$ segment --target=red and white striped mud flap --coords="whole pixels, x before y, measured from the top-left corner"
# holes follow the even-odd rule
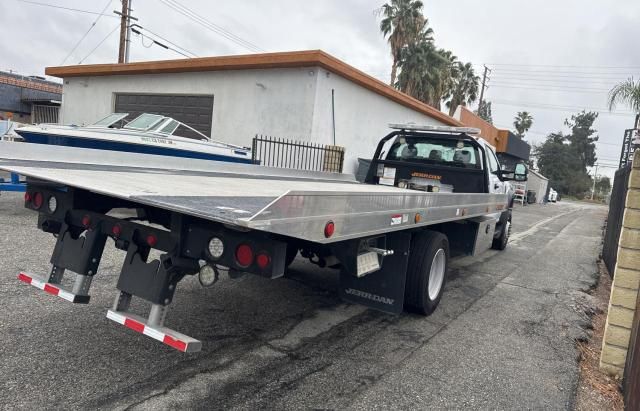
[[[195,339],[165,327],[147,325],[146,320],[139,316],[131,313],[118,311],[108,310],[107,314],[107,318],[123,325],[137,332],[141,333],[183,352],[199,352],[202,347],[201,341]]]
[[[73,303],[80,303],[85,304],[89,302],[91,296],[85,295],[77,295],[59,288],[59,286],[54,284],[48,283],[43,279],[28,273],[20,272],[18,276],[18,279],[23,282],[45,291],[47,293],[56,296]]]

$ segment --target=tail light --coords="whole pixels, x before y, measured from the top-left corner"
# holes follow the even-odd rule
[[[151,234],[146,237],[146,241],[147,243],[150,247],[154,247],[157,243],[157,238],[155,235]]]
[[[44,200],[43,194],[39,192],[35,192],[32,197],[32,202],[33,206],[35,209],[39,209],[42,207]]]
[[[25,192],[24,197],[25,204],[26,203],[30,203],[32,199],[32,197],[31,193],[27,192]]]
[[[236,249],[235,255],[237,264],[241,267],[247,267],[252,264],[254,258],[254,254],[252,249],[249,245],[245,244],[240,244]]]
[[[324,236],[327,238],[331,237],[334,234],[335,230],[335,225],[333,221],[328,221],[325,226],[324,231]]]
[[[90,227],[91,223],[91,219],[89,215],[84,215],[81,221],[81,222],[84,228],[88,229]]]
[[[265,269],[269,266],[271,262],[271,258],[267,253],[263,252],[260,252],[256,257],[256,262],[260,269]]]
[[[119,238],[122,233],[122,227],[119,225],[117,224],[112,227],[112,233],[114,237]]]

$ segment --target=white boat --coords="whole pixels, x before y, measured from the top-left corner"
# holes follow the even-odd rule
[[[16,133],[16,129],[25,126],[21,123],[15,122],[11,120],[0,120],[0,141],[22,141],[22,138]]]
[[[96,149],[199,159],[245,163],[252,163],[251,152],[248,148],[211,140],[210,138],[186,124],[167,116],[144,113],[124,125],[128,113],[114,113],[88,126],[42,124],[15,129],[16,133],[28,143]],[[194,139],[173,134],[177,132],[185,132],[196,135]]]

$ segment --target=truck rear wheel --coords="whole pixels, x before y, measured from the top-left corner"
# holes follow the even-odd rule
[[[509,215],[501,225],[501,232],[499,237],[493,239],[492,245],[492,249],[500,250],[504,250],[507,246],[510,234],[511,228],[511,216]]]
[[[404,304],[405,310],[425,315],[431,314],[438,305],[443,293],[449,257],[449,243],[447,237],[441,233],[433,231],[424,231],[414,235],[411,246],[407,271],[407,280],[405,288],[405,300]]]

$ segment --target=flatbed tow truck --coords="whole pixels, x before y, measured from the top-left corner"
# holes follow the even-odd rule
[[[47,147],[23,143],[0,143],[0,169],[28,177],[24,206],[38,212],[38,228],[56,236],[50,271],[45,278],[21,271],[18,279],[73,303],[88,303],[90,287],[108,239],[126,254],[118,281],[114,305],[106,317],[186,353],[200,351],[202,342],[165,326],[165,315],[179,283],[186,275],[197,275],[203,287],[214,285],[222,271],[234,279],[245,272],[278,279],[299,253],[317,265],[339,269],[339,294],[343,300],[394,314],[407,310],[427,315],[434,311],[442,296],[450,256],[479,254],[491,247],[505,249],[510,231],[512,203],[508,180],[526,180],[527,169],[521,164],[511,171],[502,170],[491,146],[473,135],[476,129],[392,124],[393,131],[379,142],[364,184],[357,182],[352,175],[271,168],[259,166],[62,147]],[[142,298],[152,304],[147,319],[128,311],[132,297]],[[72,287],[65,289],[61,282],[66,271],[76,273]]]

